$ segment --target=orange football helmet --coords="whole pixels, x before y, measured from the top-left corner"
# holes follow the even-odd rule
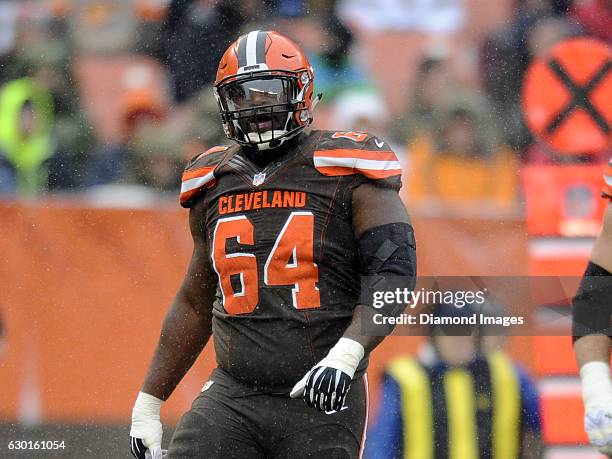
[[[293,137],[312,122],[313,96],[313,71],[304,52],[290,39],[274,31],[262,31],[256,30],[241,36],[227,49],[220,61],[214,86],[225,133],[229,139],[264,150],[277,147],[287,140]]]

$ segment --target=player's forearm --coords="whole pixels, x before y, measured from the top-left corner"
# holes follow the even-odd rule
[[[574,350],[579,368],[591,361],[601,361],[606,363],[610,363],[610,355],[611,339],[605,335],[594,334],[581,337],[574,344]]]
[[[612,272],[612,200],[607,206],[604,216],[604,222],[600,233],[595,241],[592,251],[591,257],[591,261],[607,271]]]
[[[376,336],[369,336],[363,333],[362,323],[366,323],[371,324],[375,323],[373,316],[378,313],[370,307],[361,305],[357,305],[355,309],[351,323],[342,337],[354,340],[362,345],[366,354],[367,354],[374,350],[384,339],[387,335],[391,333],[394,327],[390,326],[386,326],[386,335]]]
[[[198,312],[182,299],[177,297],[165,318],[160,337],[153,359],[143,385],[142,391],[163,400],[167,399],[190,368],[206,344],[212,332],[211,315]]]

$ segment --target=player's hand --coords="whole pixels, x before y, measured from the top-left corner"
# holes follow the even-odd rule
[[[582,383],[583,398],[585,409],[585,429],[591,443],[600,453],[608,455],[612,455],[612,383],[610,377],[610,368],[608,364],[600,361],[593,361],[587,363],[581,367],[580,372]]]
[[[600,452],[607,455],[612,455],[612,406],[604,408],[594,407],[589,409],[585,415],[585,429],[589,438],[590,443]]]
[[[160,420],[160,411],[163,401],[151,395],[140,392],[135,403],[132,414],[132,421],[130,433],[130,446],[132,455],[138,459],[162,459],[163,456],[161,446],[163,429]]]
[[[363,345],[351,339],[341,338],[337,344],[329,351],[328,355],[311,369],[293,388],[290,395],[292,398],[303,397],[306,404],[320,411],[331,412],[341,411],[356,369],[364,354]]]

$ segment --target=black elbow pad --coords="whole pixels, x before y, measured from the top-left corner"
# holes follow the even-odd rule
[[[589,262],[576,295],[573,300],[572,315],[572,333],[574,342],[581,337],[594,334],[601,334],[606,335],[612,338],[611,324],[612,304],[612,274],[605,269],[591,262]]]
[[[407,223],[392,223],[373,228],[365,232],[359,240],[358,245],[361,266],[363,275],[372,275],[384,272],[395,275],[416,277],[416,245],[412,226]]]
[[[358,241],[359,257],[362,276],[362,288],[361,303],[372,307],[373,291],[394,291],[398,288],[403,289],[413,290],[416,283],[417,269],[416,246],[413,228],[409,223],[392,223],[373,228],[367,231]],[[396,315],[404,309],[404,304],[389,305],[386,310],[381,312],[387,315]]]

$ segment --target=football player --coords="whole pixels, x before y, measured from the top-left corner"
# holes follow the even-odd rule
[[[169,447],[169,457],[244,458],[359,457],[363,446],[368,412],[366,368],[369,354],[385,336],[362,336],[361,323],[370,321],[375,312],[367,300],[360,300],[362,277],[375,280],[377,289],[383,290],[393,279],[403,279],[406,289],[414,286],[416,271],[415,241],[409,217],[398,195],[401,171],[398,159],[385,141],[364,132],[333,132],[310,130],[315,102],[312,70],[303,51],[289,39],[272,31],[252,31],[238,38],[222,56],[214,86],[226,135],[236,144],[215,147],[191,160],[184,172],[180,198],[181,205],[190,209],[190,228],[194,243],[193,255],[183,283],[165,319],[157,349],[132,413],[131,450],[140,459],[148,449],[155,459],[161,455],[162,428],[159,410],[198,356],[212,334],[218,366],[177,427]]]
[[[611,335],[610,324],[612,308],[612,205],[608,202],[602,229],[594,244],[590,260],[580,286],[573,302],[573,325],[574,347],[582,381],[582,391],[585,410],[585,428],[591,444],[604,454],[612,455],[612,384],[610,374],[610,364]],[[605,185],[602,195],[607,199],[612,199],[612,159],[604,175]]]

